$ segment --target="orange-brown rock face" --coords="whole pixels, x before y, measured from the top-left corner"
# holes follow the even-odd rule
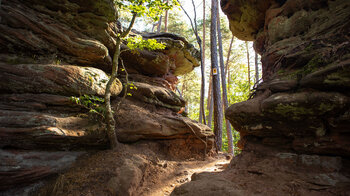
[[[259,31],[264,25],[265,14],[266,10],[270,8],[271,6],[277,4],[272,0],[265,0],[261,1],[251,0],[221,0],[221,6],[222,10],[227,16],[229,20],[230,29],[234,35],[239,39],[248,41],[252,41],[255,39],[256,35]]]
[[[274,5],[265,11],[265,23],[256,36],[255,47],[262,56],[263,70],[263,81],[258,87],[253,98],[245,102],[235,104],[226,111],[226,115],[234,126],[244,136],[251,136],[258,137],[264,143],[268,145],[271,137],[275,138],[270,145],[279,145],[276,141],[280,138],[285,147],[303,153],[334,155],[348,157],[350,153],[349,143],[350,137],[344,127],[350,127],[349,120],[350,98],[348,93],[350,76],[349,41],[349,20],[350,14],[349,1],[340,0],[334,1],[327,1],[287,1],[278,7]]]
[[[112,58],[115,48],[115,37],[121,24],[116,22],[116,12],[113,0],[94,0],[82,1],[78,0],[58,1],[34,0],[2,0],[0,4],[0,179],[0,195],[27,194],[43,183],[43,178],[59,173],[69,166],[81,155],[92,150],[107,149],[109,145],[105,133],[103,118],[92,114],[86,107],[75,104],[70,97],[85,95],[103,97],[111,68]],[[177,76],[192,71],[194,67],[199,66],[198,51],[183,38],[172,34],[140,34],[146,39],[154,38],[166,45],[165,50],[131,52],[126,50],[121,57],[129,74],[129,81],[135,85],[127,92],[132,94],[121,105],[120,110],[115,110],[119,142],[135,142],[139,140],[149,140],[170,139],[174,145],[178,142],[182,143],[186,140],[193,151],[202,153],[206,145],[193,135],[192,129],[200,138],[207,138],[210,145],[213,138],[210,128],[177,114],[180,109],[185,106],[185,101],[172,91]],[[125,92],[122,83],[126,82],[123,70],[119,70],[120,75],[111,90],[113,107],[117,109],[121,95]],[[122,49],[127,48],[123,42]],[[139,33],[134,31],[131,36]]]
[[[192,182],[175,190],[173,195],[212,195],[216,194],[225,195],[350,195],[350,166],[349,162],[350,152],[350,39],[350,0],[296,0],[278,1],[222,0],[221,5],[229,20],[232,33],[239,38],[245,40],[254,40],[255,50],[262,55],[263,80],[258,86],[253,97],[247,101],[232,105],[226,111],[226,116],[236,130],[240,132],[242,152],[238,157],[233,158],[230,167],[224,172],[217,174],[204,173],[194,177]]]

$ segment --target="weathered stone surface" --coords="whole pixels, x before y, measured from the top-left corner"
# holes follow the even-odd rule
[[[256,35],[260,29],[264,26],[265,12],[271,5],[275,3],[274,0],[257,1],[253,0],[221,0],[221,7],[223,12],[227,15],[230,25],[230,29],[237,38],[243,40],[249,41],[253,41]]]
[[[213,138],[213,134],[210,128],[204,125],[175,113],[171,113],[168,109],[164,109],[156,108],[156,106],[149,105],[145,107],[145,104],[137,104],[127,100],[121,105],[120,114],[116,116],[117,122],[118,136],[118,140],[124,142],[131,142],[143,139],[165,139],[188,138],[194,138],[199,137],[205,141],[208,141],[208,145],[211,145]],[[191,127],[195,133],[192,132]]]
[[[15,187],[21,184],[30,184],[35,181],[51,175],[56,174],[60,171],[67,168],[76,160],[78,156],[79,156],[85,153],[76,151],[77,152],[58,151],[54,152],[38,151],[11,150],[10,150],[0,150],[0,181],[2,182],[0,185],[0,191]],[[24,189],[22,194],[28,194],[27,190]],[[11,195],[11,191],[6,194]],[[22,187],[17,188],[22,190]]]
[[[131,95],[131,97],[140,101],[171,109],[176,112],[180,110],[182,108],[180,107],[185,107],[185,101],[172,91],[168,89],[163,87],[155,86],[145,83],[137,82],[133,82],[133,83],[136,88],[130,89],[128,91]]]
[[[13,188],[0,193],[5,195],[30,194],[47,181],[45,177],[61,172],[71,164],[80,153],[73,150],[89,151],[109,148],[109,143],[106,136],[103,115],[89,113],[90,108],[72,103],[69,97],[87,94],[103,97],[105,93],[105,87],[111,71],[112,57],[115,51],[115,38],[121,26],[116,20],[118,14],[113,0],[60,0],[56,1],[34,0],[3,0],[0,4],[0,145],[0,181],[7,181],[0,185],[1,190]],[[122,56],[124,64],[130,75],[130,80],[134,82],[135,88],[128,91],[132,96],[127,99],[129,106],[124,104],[121,111],[116,110],[122,86],[118,78],[111,90],[115,117],[123,118],[121,124],[118,120],[116,129],[122,142],[134,142],[140,140],[156,140],[163,147],[169,149],[168,154],[174,154],[184,157],[191,157],[192,153],[201,153],[212,148],[213,136],[208,127],[175,114],[185,105],[185,101],[172,92],[177,82],[177,76],[192,71],[194,67],[199,66],[199,52],[182,37],[168,33],[156,34],[142,34],[133,30],[131,35],[140,34],[146,39],[154,38],[166,45],[166,50],[148,51],[144,50],[137,53],[123,51]],[[194,129],[194,133],[182,123],[182,119]],[[132,181],[128,181],[128,175],[123,181],[132,187]],[[118,77],[124,79],[121,65]],[[156,118],[157,124],[152,124],[151,117]],[[200,140],[208,138],[206,145]],[[53,164],[51,160],[57,158],[57,163]],[[169,139],[163,142],[155,139]],[[135,119],[135,115],[139,115],[140,119]],[[139,110],[131,111],[128,107]],[[121,48],[126,49],[125,42]],[[131,128],[136,124],[137,128]],[[198,134],[199,138],[193,135]]]
[[[264,82],[259,85],[254,98],[245,102],[232,105],[226,112],[226,116],[242,135],[249,135],[261,137],[279,137],[283,140],[287,136],[290,148],[304,153],[329,154],[348,156],[348,144],[340,139],[341,132],[347,132],[345,120],[350,107],[348,90],[349,86],[349,52],[348,48],[349,42],[346,37],[349,33],[349,21],[350,13],[348,1],[338,0],[336,1],[287,1],[280,7],[271,7],[266,13],[265,27],[255,43],[258,50],[262,53],[263,73]],[[346,133],[342,137],[347,138]]]
[[[188,43],[184,38],[177,35],[172,34],[168,33],[162,33],[158,34],[141,34],[146,39],[155,39],[159,42],[165,44],[166,48],[162,50],[151,51],[145,50],[134,52],[136,51],[128,51],[126,45],[121,48],[127,51],[122,52],[121,56],[127,69],[129,73],[138,73],[150,76],[163,76],[169,72],[175,75],[175,76],[182,75],[191,71],[196,67],[198,67],[200,59],[199,52],[194,46]]]
[[[122,166],[117,171],[119,175],[117,178],[116,176],[109,179],[107,186],[109,190],[112,195],[134,195],[136,191],[137,188],[142,180],[145,171],[147,167],[147,164],[149,164],[149,161],[145,159],[138,155],[134,155],[128,159],[123,160]]]
[[[1,18],[0,25],[0,29],[2,33],[0,36],[1,43],[0,50],[10,53],[22,53],[35,59],[38,55],[53,56],[54,60],[62,60],[69,63],[77,63],[86,65],[97,64],[104,66],[111,64],[111,59],[108,49],[105,45],[111,47],[113,42],[113,25],[109,23],[115,19],[115,12],[112,8],[112,1],[106,0],[90,1],[90,4],[77,1],[51,2],[43,1],[25,1],[21,3],[18,1],[2,1],[0,13]],[[96,25],[103,28],[97,31],[93,30]],[[96,38],[103,40],[104,44],[97,40]],[[93,10],[100,10],[93,14]],[[77,14],[80,12],[85,12],[85,14]],[[81,32],[87,32],[86,34]]]
[[[6,94],[0,96],[0,148],[33,149],[54,149],[59,150],[91,148],[107,148],[108,144],[105,133],[104,127],[99,123],[90,119],[83,109],[71,103],[69,97],[45,94]]]
[[[102,71],[98,69],[89,67],[81,67],[69,65],[38,64],[10,64],[0,63],[0,90],[15,93],[47,93],[63,95],[84,95],[82,94],[104,96],[105,91],[105,87],[109,79],[107,75]],[[112,86],[111,91],[112,95],[116,96],[122,91],[122,86],[119,80],[116,80],[115,84]]]

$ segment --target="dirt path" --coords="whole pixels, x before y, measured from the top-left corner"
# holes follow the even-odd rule
[[[193,158],[186,159],[182,156],[171,156],[168,152],[164,152],[163,146],[159,146],[159,143],[145,142],[137,145],[121,145],[119,149],[115,151],[106,150],[92,154],[88,154],[75,163],[69,170],[61,174],[50,183],[46,185],[39,191],[37,195],[70,195],[74,196],[109,195],[122,195],[163,196],[170,195],[175,188],[187,182],[191,181],[191,177],[194,173],[211,172],[220,172],[228,165],[229,161],[224,154],[215,154],[211,156],[207,156],[205,160],[200,160],[201,155],[196,155],[197,159]]]
[[[158,164],[162,165],[163,169],[161,169],[154,171],[153,175],[148,178],[141,188],[140,195],[151,196],[167,196],[171,194],[175,187],[185,183],[191,181],[191,176],[196,173],[209,172],[220,172],[228,166],[230,159],[226,159],[226,157],[224,154],[220,154],[213,157],[207,157],[205,161],[200,161],[192,159],[184,161],[172,161],[160,160]]]

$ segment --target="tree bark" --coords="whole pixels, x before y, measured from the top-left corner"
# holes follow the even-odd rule
[[[216,34],[217,26],[217,21],[218,1],[216,0],[212,0],[211,3],[212,4],[211,11],[211,31],[210,35],[211,51],[211,67],[213,71],[212,70],[213,91],[213,99],[214,105],[213,103],[214,111],[214,133],[216,137],[216,142],[217,150],[221,152],[222,144],[222,126],[223,120],[221,103],[220,86],[220,82],[218,65],[217,48],[217,32]]]
[[[114,149],[117,147],[118,143],[115,131],[115,126],[116,126],[114,118],[110,100],[111,96],[111,94],[110,90],[117,77],[118,66],[120,54],[120,51],[121,39],[127,36],[130,32],[137,16],[136,12],[133,16],[128,28],[123,32],[119,35],[117,36],[116,41],[116,50],[113,57],[112,66],[112,72],[109,80],[107,83],[105,91],[105,97],[104,95],[105,100],[106,114],[105,118],[107,131],[107,135],[109,139],[111,148]]]
[[[121,40],[119,36],[116,39],[116,50],[114,54],[113,61],[112,73],[110,78],[106,86],[105,95],[105,100],[106,114],[105,119],[106,117],[107,134],[109,139],[111,148],[114,149],[117,147],[117,139],[115,131],[115,121],[112,110],[111,105],[110,99],[111,95],[110,89],[114,82],[117,77],[118,61],[120,54],[120,48]]]
[[[251,85],[250,80],[251,80],[250,77],[250,63],[249,50],[248,43],[246,40],[245,42],[247,54],[247,58],[248,68],[248,80],[249,84],[248,82],[249,86],[249,91],[250,89],[250,83]]]
[[[258,55],[255,51],[255,84],[257,84],[259,80],[259,74],[258,59]]]
[[[169,13],[167,9],[165,12],[164,25],[164,32],[167,32],[168,30],[168,26],[167,28],[168,24],[168,17]],[[169,0],[166,0],[166,3],[169,3]]]
[[[228,105],[227,95],[226,82],[226,77],[224,61],[223,53],[222,40],[221,30],[220,27],[221,27],[220,22],[220,18],[219,9],[217,12],[217,25],[218,37],[219,53],[221,77],[222,89],[222,93],[223,107],[224,111],[227,109]],[[228,142],[228,153],[233,155],[234,154],[233,147],[232,132],[230,122],[226,119],[225,118],[226,126],[226,130]]]
[[[157,33],[160,33],[161,29],[162,20],[162,16],[160,16],[159,19],[157,29]]]
[[[204,124],[208,124],[206,123],[205,114],[205,107],[204,103],[205,89],[205,45],[206,41],[205,36],[205,0],[203,0],[203,37],[201,49],[202,49],[201,54],[201,81],[200,100],[200,108],[199,121],[201,124],[204,120]],[[194,1],[192,0],[193,5],[194,3]],[[194,8],[195,10],[195,7]]]
[[[230,79],[229,63],[230,56],[231,52],[234,39],[234,36],[232,36],[230,43],[230,44],[227,56],[226,65],[225,72],[227,75],[227,91],[229,91]]]
[[[213,113],[213,101],[212,96],[213,98],[212,93],[212,73],[210,70],[209,83],[209,88],[208,92],[207,107],[208,111],[209,111],[207,119],[208,124],[207,124],[210,128],[212,127]]]

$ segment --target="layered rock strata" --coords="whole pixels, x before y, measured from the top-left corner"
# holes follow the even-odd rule
[[[48,177],[63,171],[81,155],[93,150],[107,149],[109,145],[105,133],[103,121],[100,116],[89,113],[89,109],[72,101],[72,96],[103,97],[111,68],[112,58],[115,48],[115,38],[120,26],[116,21],[117,13],[112,0],[67,1],[17,0],[2,0],[0,6],[0,147],[0,190],[4,194],[27,194],[41,184]],[[117,125],[116,129],[120,142],[135,142],[139,140],[171,140],[171,144],[189,145],[191,152],[203,153],[203,149],[211,147],[213,136],[209,128],[176,113],[185,105],[185,101],[172,91],[177,76],[191,71],[198,65],[198,51],[183,38],[175,35],[167,34],[143,34],[145,39],[154,38],[166,44],[165,50],[151,51],[123,52],[122,58],[126,68],[130,75],[129,80],[136,88],[128,91],[132,96],[123,101],[119,111],[117,107],[124,92],[123,85],[126,81],[125,76],[121,74],[111,90]],[[135,30],[131,36],[138,34]],[[127,48],[123,43],[122,49]]]

